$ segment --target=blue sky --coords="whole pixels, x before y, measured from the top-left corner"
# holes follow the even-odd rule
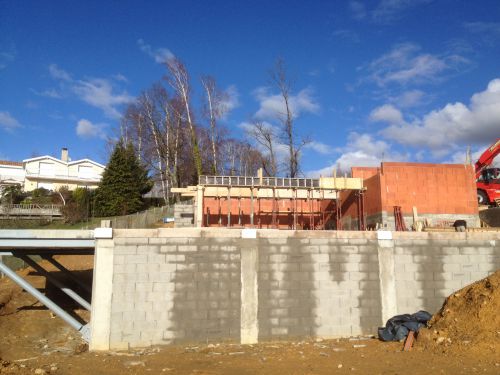
[[[59,156],[60,147],[68,147],[73,160],[88,157],[106,163],[105,138],[114,135],[122,109],[146,88],[163,77],[166,68],[158,62],[173,55],[182,60],[190,71],[195,98],[201,98],[200,76],[210,73],[231,96],[231,111],[224,121],[235,137],[244,137],[244,124],[253,116],[272,123],[271,111],[279,105],[275,91],[268,87],[268,72],[277,57],[283,58],[294,81],[293,99],[297,132],[313,140],[303,152],[302,171],[307,175],[328,174],[333,166],[376,165],[382,161],[463,162],[467,145],[476,153],[500,136],[500,1],[412,0],[344,1],[105,1],[0,1],[0,159],[18,160],[44,154]]]

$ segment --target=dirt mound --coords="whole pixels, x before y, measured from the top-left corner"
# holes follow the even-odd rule
[[[447,298],[439,312],[435,314],[428,324],[430,328],[421,330],[418,339],[418,345],[430,349],[442,351],[458,351],[463,350],[476,352],[482,354],[500,353],[500,269],[488,277],[470,285],[456,292]]]
[[[490,227],[500,227],[500,207],[493,207],[495,208],[490,208],[483,210],[482,209],[479,213],[480,219]]]

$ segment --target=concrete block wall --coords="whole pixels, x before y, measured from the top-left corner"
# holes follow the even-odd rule
[[[114,242],[113,278],[110,347],[142,346],[171,343],[175,341],[204,341],[216,338],[239,340],[240,326],[240,248],[228,238],[201,237],[199,231],[183,231],[180,237],[173,231],[164,231],[160,237],[155,231],[143,233],[139,231],[121,233],[117,231],[118,236],[123,233],[124,237],[117,237]]]
[[[188,228],[196,226],[194,220],[195,215],[194,211],[196,207],[191,203],[178,203],[174,205],[174,219],[175,227],[180,228]]]
[[[446,297],[458,290],[472,283],[485,277],[496,270],[500,269],[500,237],[498,233],[487,235],[483,233],[439,233],[415,233],[411,236],[407,236],[395,234],[394,244],[395,277],[396,281],[397,311],[416,311],[422,308],[431,312],[438,311]]]
[[[259,276],[258,280],[259,292],[259,337],[265,339],[314,336],[333,337],[348,336],[375,331],[381,321],[381,314],[376,233],[334,232],[296,232],[291,236],[289,232],[265,231],[259,233],[258,247],[259,251]]]
[[[91,324],[92,328],[91,350],[120,349],[159,344],[229,340],[251,343],[266,340],[306,337],[345,337],[363,334],[376,334],[377,328],[393,315],[425,309],[433,313],[439,309],[445,297],[461,287],[486,276],[500,267],[500,232],[464,233],[309,231],[295,231],[210,228],[161,229],[144,230],[113,230],[113,239],[98,239],[96,246]]]

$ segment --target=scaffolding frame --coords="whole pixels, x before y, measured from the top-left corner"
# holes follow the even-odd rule
[[[288,228],[294,230],[308,228],[312,230],[324,230],[332,227],[327,224],[334,218],[336,230],[342,230],[342,222],[341,191],[354,190],[357,197],[358,230],[366,230],[366,217],[364,209],[364,188],[358,179],[350,179],[346,177],[338,177],[324,179],[306,178],[235,176],[209,176],[201,175],[199,179],[199,186],[202,186],[204,191],[208,188],[214,188],[208,197],[213,197],[217,203],[218,209],[218,226],[224,226],[222,222],[222,204],[221,200],[225,194],[227,210],[225,227],[244,227],[249,221],[243,222],[243,216],[247,215],[242,208],[242,199],[246,198],[250,200],[249,227],[262,228],[264,224],[269,228],[280,229],[280,220],[285,216],[288,221]],[[232,218],[232,198],[237,199],[237,220]],[[287,211],[280,211],[281,200],[289,200],[289,205]],[[263,209],[262,205],[265,201],[270,202],[271,211]],[[209,219],[204,221],[203,217],[198,223],[210,225]],[[201,210],[202,215],[210,215],[210,210],[207,206],[207,211]],[[359,184],[349,185],[349,180],[355,180]],[[218,188],[225,188],[221,192]],[[232,190],[236,191],[233,197]],[[304,213],[304,204],[307,208]],[[301,209],[299,213],[299,200]]]

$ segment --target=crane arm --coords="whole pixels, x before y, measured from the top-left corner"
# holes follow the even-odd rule
[[[486,149],[476,162],[475,167],[476,178],[479,178],[483,169],[492,164],[495,158],[500,152],[500,138],[498,138],[495,143],[491,145],[488,149]]]

